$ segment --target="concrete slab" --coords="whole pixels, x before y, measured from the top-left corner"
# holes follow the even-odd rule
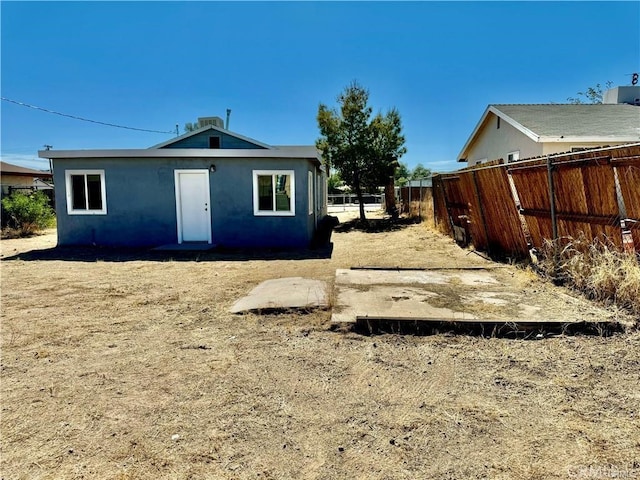
[[[230,309],[230,313],[237,313],[253,311],[276,309],[302,309],[325,308],[329,306],[326,283],[319,280],[307,279],[300,277],[289,277],[285,278],[275,279],[264,281],[256,287],[246,296],[237,301]]]
[[[456,283],[469,286],[482,285],[494,285],[499,283],[493,275],[488,271],[473,269],[475,270],[431,270],[427,271],[419,270],[360,270],[338,269],[336,272],[336,285],[407,284],[449,284]]]
[[[341,323],[355,323],[358,317],[413,318],[436,318],[453,321],[476,320],[477,316],[457,309],[437,306],[438,293],[414,286],[372,285],[366,290],[343,285],[337,286],[337,305],[333,308],[332,322]]]
[[[490,324],[499,325],[512,324],[516,328],[522,327],[576,324],[583,322],[597,322],[601,320],[591,314],[585,314],[579,306],[568,315],[566,309],[561,317],[546,298],[539,298],[535,291],[515,290],[509,283],[508,272],[497,270],[378,270],[350,270],[342,269],[336,271],[336,297],[331,320],[336,323],[368,324],[372,322],[419,322],[437,324]]]

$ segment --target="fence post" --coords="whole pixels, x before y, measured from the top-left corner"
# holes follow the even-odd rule
[[[418,217],[420,218],[420,222],[422,220],[421,217],[421,212],[422,194],[422,178],[420,179],[419,188],[419,193],[418,212]]]
[[[550,206],[550,213],[552,226],[553,256],[553,272],[554,282],[557,281],[558,267],[559,260],[558,255],[559,252],[558,247],[558,233],[556,209],[555,196],[555,187],[553,179],[553,171],[554,169],[551,157],[547,154],[547,169]]]
[[[476,199],[479,207],[479,211],[483,227],[487,249],[488,253],[491,254],[491,249],[488,234],[487,226],[482,204],[478,185],[475,171],[471,171]]]

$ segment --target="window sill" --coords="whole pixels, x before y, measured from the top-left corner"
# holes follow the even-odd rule
[[[254,216],[295,216],[295,212],[289,212],[291,211],[286,212],[268,211],[254,211]]]
[[[91,210],[87,211],[83,210],[75,210],[71,211],[67,211],[68,215],[105,215],[107,214],[106,210],[99,210],[101,211],[95,210]]]

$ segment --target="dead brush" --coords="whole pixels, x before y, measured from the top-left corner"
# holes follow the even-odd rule
[[[597,238],[591,242],[582,234],[579,238],[564,237],[555,242],[546,240],[543,246],[541,260],[538,264],[538,272],[547,278],[551,278],[583,293],[593,300],[616,305],[640,316],[640,265],[636,254],[621,251],[607,238]]]

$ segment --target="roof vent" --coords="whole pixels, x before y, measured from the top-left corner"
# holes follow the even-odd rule
[[[604,92],[603,97],[603,104],[625,104],[640,105],[640,86],[623,86],[621,87],[615,87]]]
[[[200,128],[212,125],[216,127],[223,128],[224,128],[224,122],[222,118],[220,117],[215,116],[213,117],[199,117],[198,120],[198,128]]]

